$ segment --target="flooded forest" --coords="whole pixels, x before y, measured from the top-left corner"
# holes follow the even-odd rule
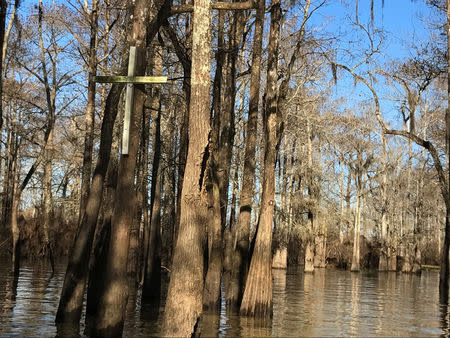
[[[244,0],[240,1],[118,0],[0,0],[0,305],[0,335],[77,337],[164,336],[374,336],[378,335],[437,336],[450,334],[449,313],[450,178],[449,173],[450,135],[450,0]]]

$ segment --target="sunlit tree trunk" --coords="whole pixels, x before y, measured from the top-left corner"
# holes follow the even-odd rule
[[[446,208],[446,216],[444,236],[444,240],[441,255],[440,278],[439,286],[440,294],[440,300],[446,304],[448,304],[449,288],[449,281],[448,283],[450,269],[449,264],[450,231],[450,200],[448,200],[450,193],[450,169],[447,175],[447,186],[445,187],[447,191],[447,200],[445,200]],[[450,163],[450,57],[447,61],[448,89],[448,105],[445,116],[447,156],[448,163]],[[450,0],[446,0],[446,9],[447,23],[446,27],[447,31],[447,55],[450,55]]]
[[[403,251],[403,264],[400,270],[405,273],[409,273],[412,271],[414,254],[414,247],[415,235],[413,229],[414,225],[411,226],[411,220],[409,212],[410,207],[411,203],[410,200],[411,192],[410,194],[411,184],[411,178],[412,156],[412,144],[411,140],[408,140],[408,159],[407,176],[406,197],[405,202],[406,204],[404,212],[405,218],[405,227],[404,231],[407,235],[406,241],[403,241],[402,245]]]
[[[259,222],[256,234],[255,244],[240,310],[240,314],[245,316],[268,317],[272,315],[272,255],[271,251],[272,239],[272,229],[275,198],[275,167],[279,141],[279,123],[280,113],[277,106],[277,71],[279,38],[281,18],[281,3],[277,0],[273,0],[271,7],[271,20],[269,40],[268,57],[266,103],[263,120],[265,140],[264,165],[264,171],[262,183],[263,189],[260,210]]]
[[[340,211],[339,232],[339,240],[341,245],[343,244],[344,240],[344,220],[345,216],[344,211],[344,203],[345,199],[344,186],[344,176],[345,178],[344,169],[344,160],[345,159],[341,158],[340,163],[340,186],[339,184],[340,190]]]
[[[356,200],[354,222],[354,232],[353,253],[352,258],[351,271],[360,271],[360,247],[361,225],[361,208],[362,182],[362,174],[359,170],[355,175],[356,195],[357,193]]]
[[[237,225],[233,230],[235,248],[232,254],[232,270],[226,296],[228,304],[233,311],[239,308],[244,291],[249,262],[249,249],[251,212],[252,210],[256,155],[255,151],[260,88],[260,83],[262,44],[262,38],[264,22],[264,1],[259,0],[255,18],[255,28],[253,40],[251,78],[249,106],[248,118],[246,128],[246,135],[242,184],[239,203],[239,213]]]
[[[162,333],[166,336],[190,336],[194,331],[194,327],[199,318],[202,308],[202,297],[204,272],[203,261],[205,233],[204,225],[208,223],[208,214],[204,188],[209,151],[209,142],[208,138],[210,131],[209,117],[210,113],[210,88],[211,0],[197,0],[194,4],[191,79],[189,129],[189,145],[181,195],[180,221],[177,238],[163,322]]]
[[[213,109],[214,115],[212,121],[212,128],[210,140],[209,157],[209,165],[206,184],[207,188],[209,219],[207,227],[208,237],[208,268],[205,279],[205,283],[203,293],[203,309],[209,311],[220,310],[220,288],[222,265],[222,219],[225,215],[223,211],[227,207],[227,203],[222,200],[222,189],[226,186],[224,181],[229,179],[223,171],[226,170],[226,163],[220,163],[227,160],[223,156],[228,150],[230,144],[221,144],[220,139],[223,129],[227,123],[226,118],[228,114],[227,110],[224,104],[225,99],[222,95],[222,86],[227,76],[227,72],[224,67],[225,63],[225,38],[224,27],[225,11],[219,11],[218,16],[217,48],[216,57],[216,68],[213,85]]]
[[[386,136],[382,132],[382,144],[383,150],[382,157],[382,171],[381,200],[382,206],[381,213],[381,244],[380,253],[379,264],[378,271],[384,271],[388,270],[389,248],[388,232],[387,215],[387,209],[388,205],[387,196],[387,165],[386,140]]]
[[[314,272],[314,260],[315,254],[314,250],[315,228],[315,224],[317,221],[317,211],[315,214],[312,209],[308,210],[307,231],[307,236],[305,246],[304,272]],[[314,196],[315,198],[313,183],[314,185],[313,169],[312,146],[312,139],[311,122],[309,117],[307,115],[306,120],[307,137],[308,167],[309,176],[308,189],[308,197],[310,200],[310,204],[315,203]]]
[[[5,39],[5,31],[6,17],[7,7],[8,5],[6,0],[1,0],[0,3],[0,46],[3,46]],[[0,61],[0,97],[1,99],[3,95],[3,64],[4,58],[2,57]],[[3,109],[2,100],[0,99],[0,135],[2,134],[3,122]]]

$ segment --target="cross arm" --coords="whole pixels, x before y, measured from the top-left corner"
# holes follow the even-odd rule
[[[156,83],[167,83],[167,77],[165,76],[117,76],[111,75],[113,76],[96,76],[94,77],[94,81],[100,83],[131,83],[135,84]]]
[[[212,9],[221,10],[245,10],[257,8],[255,0],[248,0],[243,2],[230,2],[222,1],[212,2],[211,5]],[[189,12],[193,12],[193,4],[185,4],[183,5],[171,6],[171,15]]]

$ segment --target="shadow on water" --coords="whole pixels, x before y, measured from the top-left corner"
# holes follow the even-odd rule
[[[11,271],[10,267],[7,265],[3,267],[0,265],[0,275],[7,278],[0,278],[0,303],[1,304],[0,322],[6,321],[9,315],[14,309],[17,294],[17,290],[19,278],[19,270]],[[0,328],[0,334],[2,331],[0,326]]]
[[[441,328],[444,332],[442,336],[448,337],[450,335],[449,318],[449,312],[448,310],[449,306],[448,287],[444,287],[444,288],[440,286],[439,293],[440,315],[440,320]]]
[[[440,320],[441,328],[443,332],[442,336],[448,337],[450,333],[449,323],[448,312],[448,304],[442,303],[440,305],[441,316]]]

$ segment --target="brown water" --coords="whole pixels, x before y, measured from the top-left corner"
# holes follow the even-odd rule
[[[200,325],[201,336],[242,336],[249,337],[278,336],[432,336],[449,335],[448,320],[448,308],[439,306],[438,297],[438,272],[423,272],[421,276],[392,273],[362,272],[358,274],[345,271],[325,270],[306,275],[297,270],[282,271],[274,270],[273,304],[273,320],[262,322],[227,314],[223,305],[220,315],[204,315]],[[24,264],[21,269],[16,291],[6,263],[0,260],[0,336],[14,336],[51,337],[56,335],[54,320],[64,276],[64,264],[58,265],[55,274],[51,279],[50,267],[33,264]],[[162,310],[141,308],[138,295],[131,295],[124,335],[128,337],[145,336],[154,336],[158,334]]]

